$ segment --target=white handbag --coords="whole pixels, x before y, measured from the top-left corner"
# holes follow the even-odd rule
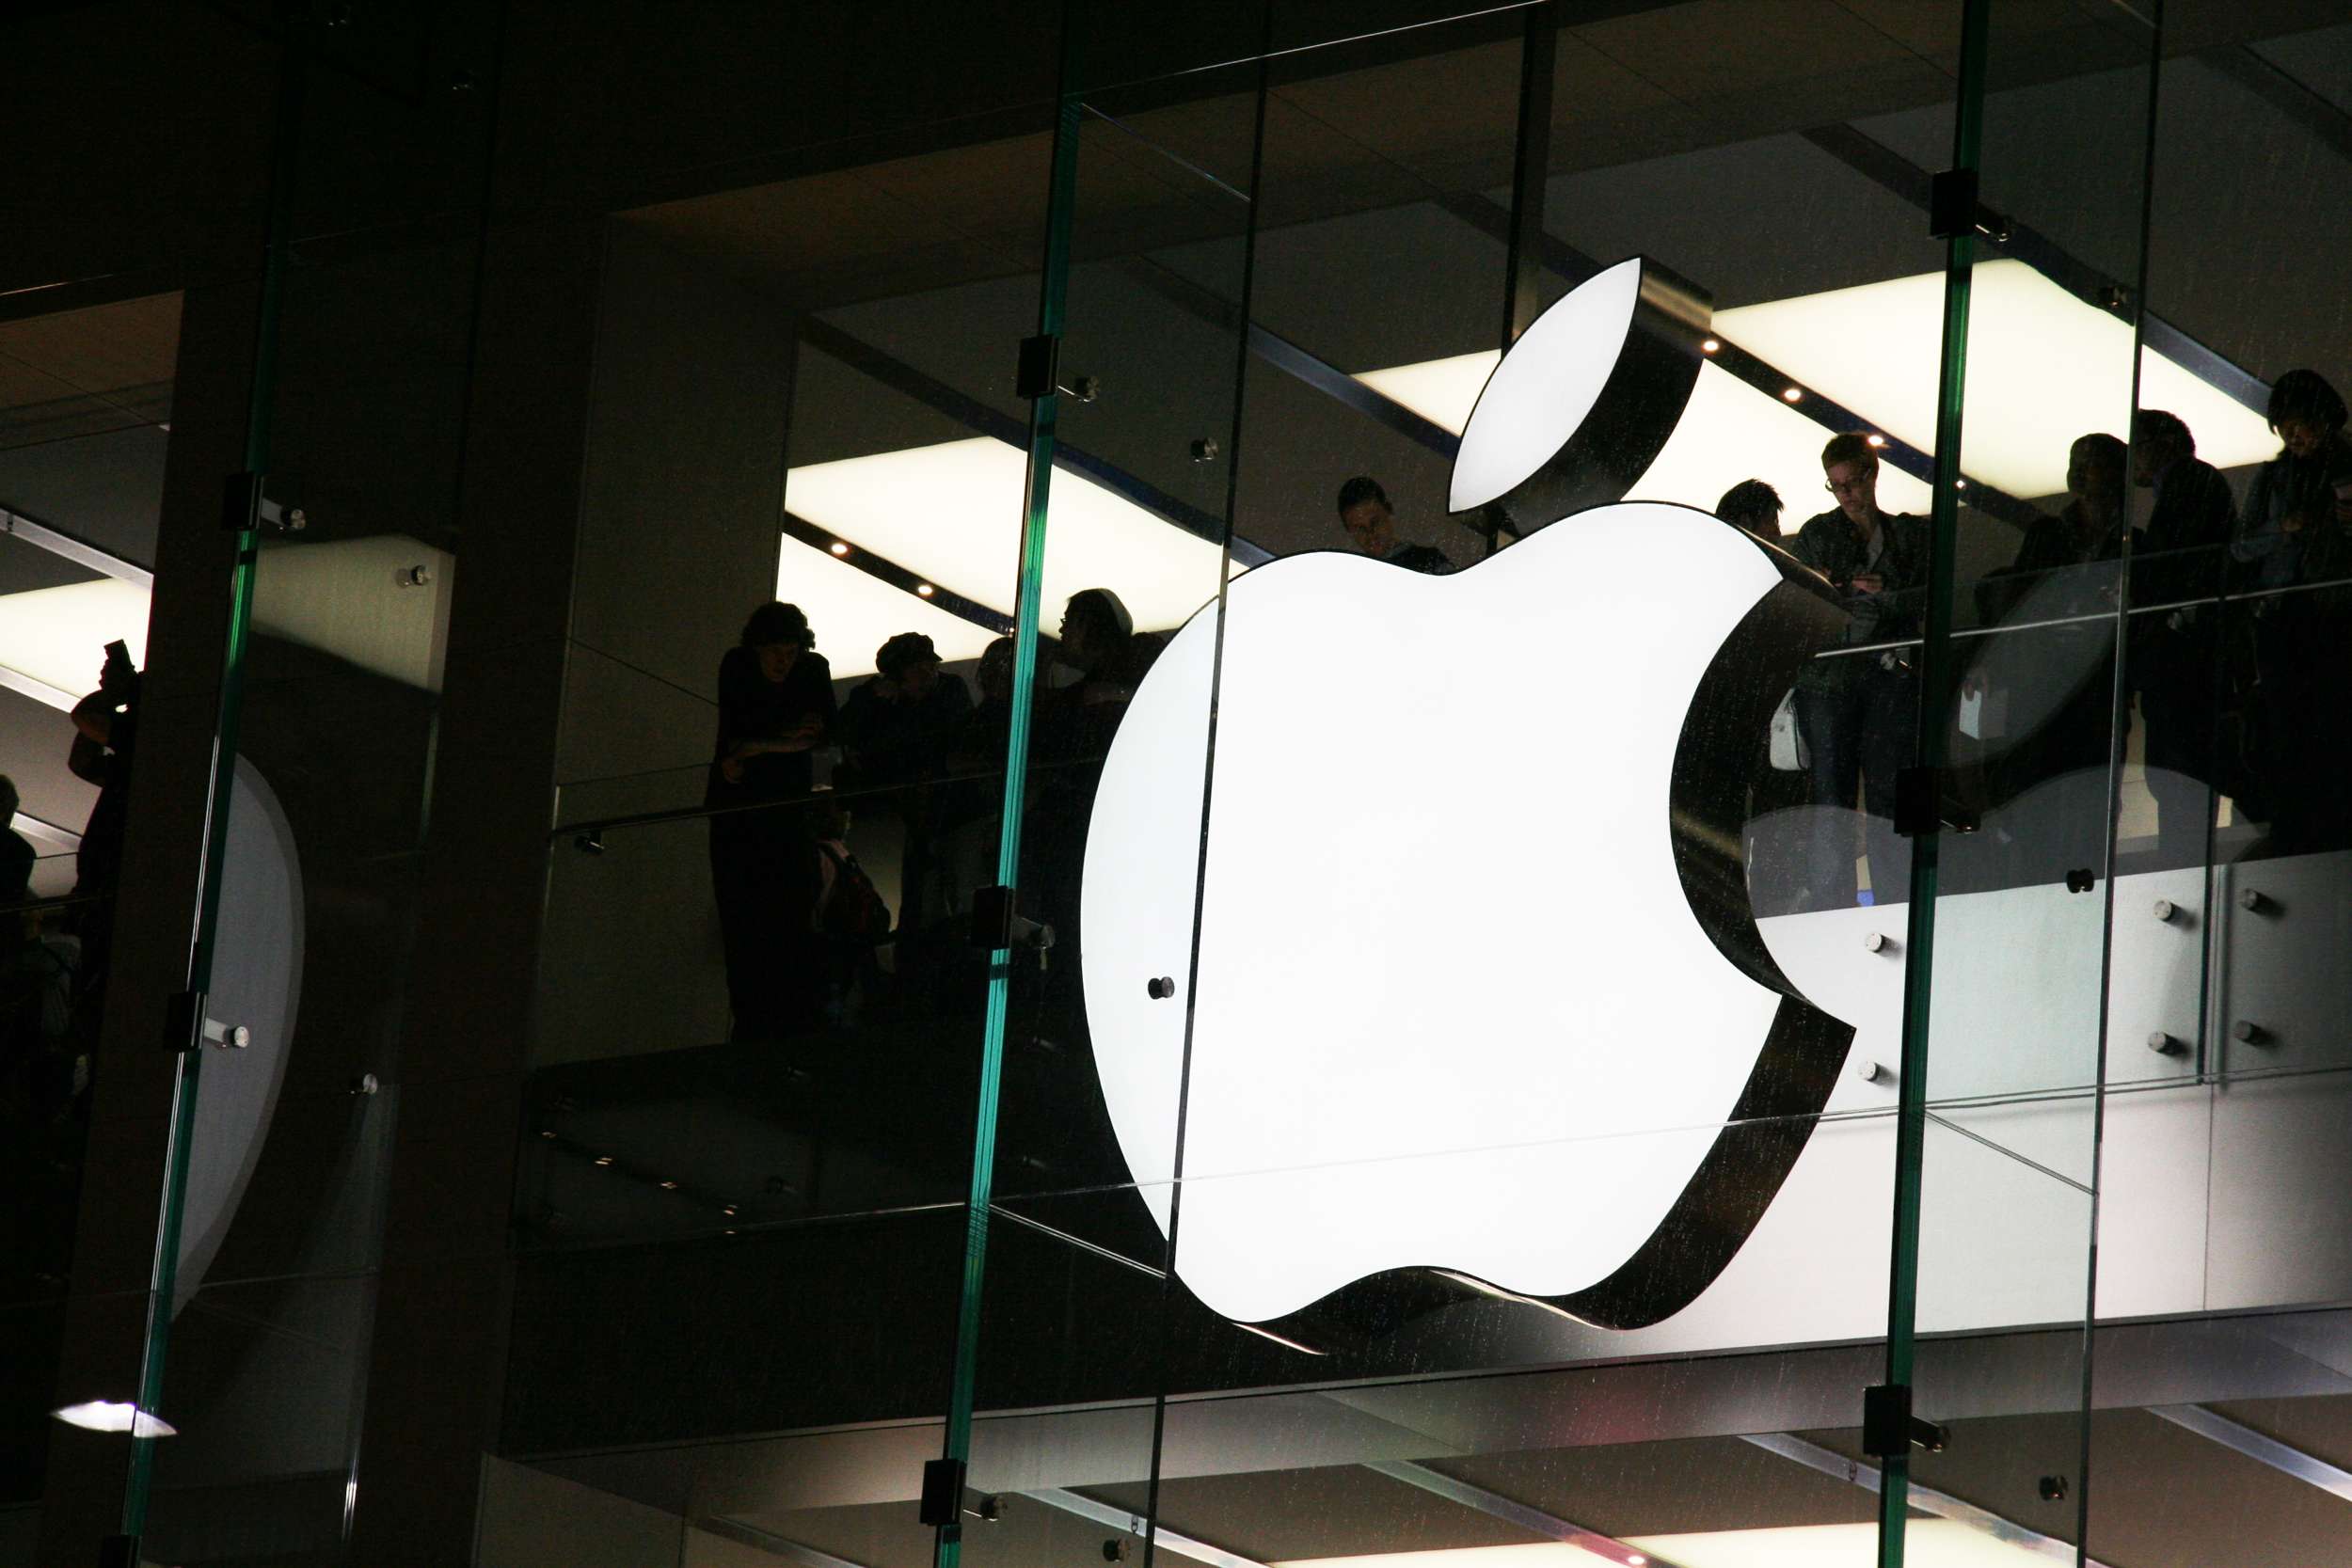
[[[1773,769],[1783,771],[1803,771],[1809,766],[1808,751],[1797,721],[1793,690],[1785,695],[1772,716],[1769,736],[1769,763]]]

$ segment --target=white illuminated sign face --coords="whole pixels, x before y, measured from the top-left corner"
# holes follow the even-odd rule
[[[1168,1224],[1181,1087],[1185,1096],[1179,1277],[1214,1310],[1245,1323],[1281,1320],[1394,1271],[1429,1271],[1613,1326],[1638,1326],[1680,1309],[1727,1263],[1796,1156],[1841,1063],[1851,1032],[1797,998],[1756,940],[1738,875],[1738,800],[1753,745],[1799,661],[1834,633],[1837,616],[1788,559],[1702,512],[1648,501],[1579,512],[1455,577],[1422,577],[1356,554],[1308,554],[1263,565],[1232,586],[1225,619],[1196,975],[1190,955],[1216,618],[1205,611],[1180,631],[1136,694],[1109,754],[1091,822],[1083,883],[1084,983],[1094,1053],[1120,1147],[1162,1227]],[[1536,473],[1574,428],[1515,416],[1491,445],[1474,448],[1506,382],[1499,372],[1464,438],[1502,475]],[[1526,334],[1502,371],[1529,353],[1614,358],[1633,296],[1620,287],[1598,320],[1575,294],[1561,302],[1579,331]],[[1575,375],[1539,365],[1516,382],[1540,391]],[[1146,990],[1159,975],[1175,979],[1172,1000]]]

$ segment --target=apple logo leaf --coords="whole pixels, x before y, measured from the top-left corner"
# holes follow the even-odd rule
[[[1824,584],[1781,551],[1690,507],[1615,499],[1645,465],[1586,432],[1604,419],[1636,455],[1662,447],[1696,377],[1658,347],[1705,317],[1644,327],[1645,261],[1609,270],[1554,305],[1502,360],[1464,433],[1456,501],[1501,504],[1527,526],[1518,544],[1453,577],[1422,577],[1354,553],[1298,554],[1256,568],[1180,630],[1136,693],[1106,758],[1084,850],[1082,976],[1095,1066],[1119,1148],[1187,1288],[1214,1311],[1310,1347],[1362,1338],[1454,1301],[1502,1296],[1614,1329],[1649,1325],[1685,1307],[1729,1265],[1804,1148],[1850,1047],[1852,1029],[1805,1002],[1766,952],[1749,906],[1740,851],[1746,786],[1773,708],[1807,657],[1840,634],[1844,615]],[[1549,507],[1598,487],[1602,499],[1565,515]]]

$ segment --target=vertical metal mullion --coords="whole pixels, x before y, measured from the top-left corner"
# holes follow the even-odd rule
[[[1513,195],[1508,231],[1503,302],[1499,345],[1506,354],[1541,311],[1541,283],[1547,269],[1545,216],[1552,113],[1552,93],[1561,21],[1556,0],[1536,0],[1521,13],[1521,49],[1515,141]],[[1489,507],[1484,523],[1485,553],[1491,556],[1501,545],[1499,514]]]
[[[271,451],[277,345],[292,233],[301,126],[308,70],[308,16],[281,5],[279,87],[275,111],[265,226],[246,420],[245,470],[251,477],[265,474]],[[257,516],[248,513],[236,535],[230,586],[230,612],[225,641],[205,809],[198,901],[185,972],[185,990],[199,997],[209,990],[215,957],[258,555]],[[158,1413],[164,1385],[200,1074],[202,1041],[178,1043],[169,1129],[135,1406],[142,1413]],[[143,1534],[152,1481],[156,1437],[139,1435],[135,1426],[121,1515],[121,1533],[135,1539]]]
[[[1950,665],[1966,358],[1975,235],[1964,224],[1947,241],[1944,322],[1938,389],[1929,582],[1919,674],[1916,763],[1931,783],[1931,805],[1911,843],[1885,1377],[1892,1387],[1909,1388],[1915,1369],[1920,1227],[1940,833],[1933,806],[1941,804],[1940,777],[1947,764],[1947,673]],[[1952,169],[1972,176],[1979,163],[1992,0],[1963,0]],[[1901,1568],[1904,1559],[1910,1454],[1899,1442],[1896,1452],[1881,1457],[1879,1568]]]
[[[2133,533],[2128,514],[2120,520],[2109,711],[2109,752],[2104,810],[2103,899],[2093,1080],[2090,1209],[2084,1296],[2074,1504],[2077,1564],[2090,1562],[2090,1494],[2093,1483],[2091,1418],[2095,1369],[2108,1041],[2112,995],[2116,873],[2120,833],[2120,789],[2126,755],[2132,690],[2128,657],[2132,620]],[[2142,132],[2141,190],[2126,427],[2128,433],[2139,403],[2141,344],[2146,321],[2155,178],[2163,34],[2163,0],[2150,0],[2147,97]],[[2197,1053],[2201,1080],[2209,1030],[2202,990],[2210,976],[2214,906],[2210,855],[2206,877]]]
[[[1271,88],[1275,5],[1267,0],[1262,6],[1253,112],[1251,159],[1235,327],[1222,547],[1214,613],[1216,617],[1204,742],[1184,1022],[1170,1171],[1169,1206],[1153,1363],[1154,1392],[1148,1469],[1142,1568],[1154,1568],[1173,1353],[1172,1325],[1177,1307],[1177,1259],[1183,1210],[1190,1082],[1199,995],[1200,945],[1203,924],[1229,592],[1232,577],[1232,550],[1244,448],[1245,413],[1261,213],[1268,103]]]
[[[992,951],[975,1122],[953,1380],[942,1457],[960,1465],[969,1461],[1005,1037],[1009,1011],[1012,953],[1002,947]],[[1051,475],[1055,450],[1058,394],[1050,385],[1031,401],[1022,540],[1016,597],[1014,662],[997,875],[999,887],[1018,887],[1023,804],[1025,786]],[[1066,11],[1063,26],[1062,96],[1058,103],[1053,141],[1047,228],[1041,287],[1038,333],[1055,339],[1063,331],[1082,104],[1070,91],[1072,19]],[[955,1568],[961,1557],[961,1515],[936,1526],[934,1568]]]

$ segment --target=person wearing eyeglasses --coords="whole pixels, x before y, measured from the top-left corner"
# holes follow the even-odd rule
[[[1800,673],[1795,689],[1799,729],[1805,742],[1813,804],[1852,810],[1859,800],[1867,815],[1864,841],[1873,904],[1905,897],[1909,857],[1893,831],[1896,774],[1913,762],[1917,728],[1912,647],[1896,645],[1918,633],[1918,594],[1926,575],[1928,521],[1914,515],[1885,513],[1878,502],[1879,458],[1867,436],[1851,432],[1831,438],[1821,452],[1825,491],[1836,504],[1805,521],[1788,544],[1797,559],[1824,577],[1842,595],[1849,616],[1843,648],[1827,649]],[[1826,816],[1809,874],[1815,900],[1850,906],[1860,901],[1850,836]]]

